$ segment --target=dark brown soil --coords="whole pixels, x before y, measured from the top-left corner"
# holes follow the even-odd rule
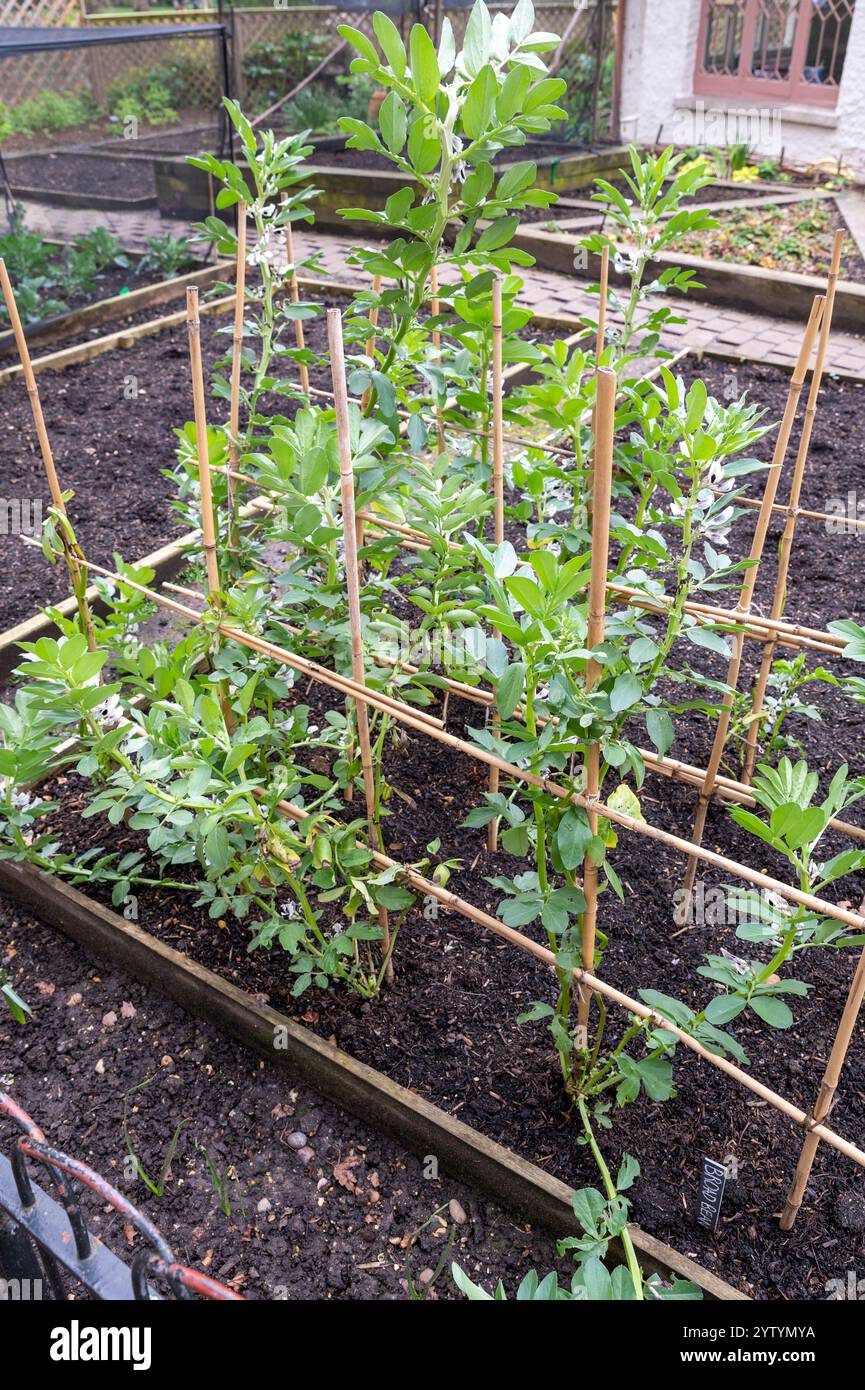
[[[52,154],[14,157],[7,161],[7,172],[13,190],[44,190],[47,202],[55,191],[123,200],[135,203],[156,198],[156,186],[153,165],[150,160],[109,157],[66,151]]]
[[[86,152],[87,146],[125,141],[123,122],[106,117],[90,124],[48,131],[37,131],[30,135],[13,135],[4,140],[4,152],[32,151],[36,154],[56,149]],[[212,119],[212,112],[191,108],[178,111],[178,120],[170,125],[154,126],[143,123],[138,128],[138,142],[145,142],[147,147],[157,142],[171,148],[183,149],[185,141],[194,142],[200,139],[200,132]],[[194,134],[185,133],[191,128]]]
[[[358,170],[387,170],[399,172],[393,162],[383,155],[370,151],[359,151],[353,148],[341,147],[331,148],[316,148],[309,162],[316,167],[338,167],[349,166]],[[524,145],[510,146],[498,152],[491,161],[495,166],[527,160],[543,161],[554,160],[564,160],[571,156],[585,153],[585,147],[552,142],[536,143],[532,142]]]
[[[451,1257],[491,1291],[500,1276],[511,1294],[529,1268],[568,1270],[556,1256],[555,1243],[449,1176],[426,1176],[423,1163],[378,1133],[156,994],[109,968],[97,967],[77,946],[27,914],[0,904],[0,962],[35,1014],[28,1026],[16,1026],[5,1011],[0,1016],[4,1088],[38,1121],[50,1143],[88,1163],[146,1212],[181,1259],[227,1284],[247,1298],[269,1300],[398,1300],[408,1298],[407,1275],[417,1284],[436,1267],[453,1233],[453,1250],[429,1297],[460,1298],[450,1276]],[[150,1176],[158,1175],[173,1133],[184,1123],[163,1198],[152,1196],[129,1165],[123,1131],[124,1093],[148,1080],[129,1100],[129,1133],[137,1155]],[[86,1197],[82,1201],[90,1229],[127,1261],[140,1244],[118,1214]],[[205,1151],[224,1180],[230,1214],[222,1210]],[[0,1147],[8,1152],[15,1130],[0,1118]]]
[[[67,509],[86,554],[97,563],[110,563],[115,549],[128,559],[137,559],[180,534],[170,506],[172,486],[160,471],[174,465],[175,430],[192,416],[186,328],[182,326],[138,341],[135,346],[38,378],[47,429],[62,486],[75,491]],[[48,492],[26,392],[20,380],[3,387],[0,423],[0,495],[39,502],[47,516]],[[64,598],[68,586],[62,573],[46,564],[41,552],[9,534],[0,536],[3,571],[0,577],[0,631],[30,616],[40,606]],[[212,365],[227,352],[228,338],[218,330],[228,322],[207,315],[202,318],[202,348],[206,379]],[[306,323],[306,337],[311,350],[323,353],[327,345],[323,318]],[[211,421],[224,419],[224,402],[212,400],[208,406]],[[288,399],[280,396],[278,409],[292,413]],[[312,383],[326,386],[325,374]]]
[[[264,994],[275,1007],[302,1017],[317,1031],[577,1187],[595,1177],[565,1104],[554,1054],[542,1024],[519,1026],[515,1018],[536,998],[552,998],[552,981],[544,967],[452,914],[412,915],[396,948],[397,987],[370,1008],[332,991],[293,1001],[287,960],[276,952],[244,956],[247,931],[234,921],[220,931],[180,895],[144,894],[137,903],[141,925],[243,987]],[[661,1108],[642,1101],[618,1113],[604,1143],[613,1163],[627,1150],[639,1158],[643,1174],[634,1191],[636,1220],[644,1227],[760,1299],[826,1299],[828,1282],[856,1266],[865,1248],[865,1201],[858,1169],[822,1145],[794,1232],[782,1236],[776,1225],[803,1137],[783,1116],[689,1054],[676,1063],[678,1096]],[[609,894],[602,901],[600,925],[612,938],[603,963],[604,978],[632,995],[649,985],[704,1007],[711,988],[694,973],[706,950],[744,951],[731,928],[706,925],[677,933],[672,921],[672,894],[681,881],[682,858],[657,845],[623,834],[612,858],[625,886],[625,907]],[[494,912],[499,894],[485,882],[488,875],[517,872],[518,860],[485,852],[483,832],[460,828],[468,809],[479,803],[486,780],[484,768],[419,735],[386,754],[385,777],[403,796],[386,828],[387,850],[405,861],[420,857],[433,836],[442,837],[441,855],[462,861],[451,886],[464,897]],[[738,1020],[730,1029],[748,1051],[752,1074],[807,1110],[812,1105],[856,963],[855,952],[814,952],[797,961],[796,974],[814,987],[807,999],[795,1002],[796,1025],[785,1034]],[[802,522],[802,544],[796,549],[788,614],[817,627],[837,616],[861,617],[859,552],[852,536],[846,543]],[[817,417],[804,505],[824,509],[828,498],[856,487],[863,432],[860,387],[829,381]],[[812,767],[826,780],[844,757],[855,774],[863,773],[859,708],[820,688],[823,723],[793,722]],[[695,1224],[694,1207],[702,1155],[735,1160],[737,1177],[730,1183],[718,1235],[711,1237]],[[723,807],[712,805],[705,837],[707,847],[784,878],[781,860],[740,831]],[[865,1069],[859,1021],[831,1124],[856,1142],[865,1130]],[[696,804],[692,790],[650,777],[641,795],[645,815],[661,827],[688,837]],[[788,378],[775,368],[742,369],[733,383],[722,364],[706,363],[703,373],[717,395],[749,386],[778,419]],[[74,779],[65,794],[64,843],[129,849],[135,837],[81,823],[82,793]],[[705,767],[714,729],[709,719],[688,717],[670,753]],[[448,727],[458,733],[479,721],[476,708],[451,702]],[[865,875],[845,880],[842,893],[855,907],[865,892]],[[771,560],[759,580],[758,609],[764,611],[771,597]],[[735,550],[749,542],[754,517],[737,522]],[[302,695],[319,711],[329,705],[328,693],[315,689]],[[826,855],[848,845],[838,836],[826,838]],[[709,870],[701,876],[708,889],[725,880]],[[779,526],[774,522],[766,557],[772,556]],[[760,649],[749,648],[749,671]]]

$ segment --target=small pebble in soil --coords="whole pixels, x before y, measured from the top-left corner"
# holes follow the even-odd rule
[[[297,1157],[305,1166],[315,1157],[314,1151],[310,1146],[305,1146],[297,1150]]]
[[[456,1199],[452,1199],[449,1203],[449,1213],[455,1224],[460,1225],[465,1224],[468,1219],[464,1209]]]
[[[286,1141],[289,1147],[298,1150],[305,1148],[307,1145],[307,1135],[301,1131],[296,1131],[289,1135]]]
[[[835,1203],[835,1216],[837,1221],[846,1230],[865,1231],[865,1195],[851,1189],[839,1194]]]

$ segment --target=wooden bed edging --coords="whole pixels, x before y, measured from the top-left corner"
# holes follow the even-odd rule
[[[20,661],[19,643],[26,641],[35,641],[55,630],[55,625],[46,613],[39,611],[29,618],[0,633],[0,679],[7,679]],[[198,532],[188,532],[132,563],[138,566],[145,566],[155,571],[154,584],[169,579],[180,572],[186,562],[188,546],[198,539]],[[77,610],[77,603],[74,597],[69,597],[53,605],[64,617],[72,616]],[[88,604],[99,612],[103,605],[95,585],[89,585],[87,591]]]
[[[207,286],[223,277],[234,266],[232,261],[219,260],[213,263],[178,276],[106,298],[59,315],[47,322],[41,330],[37,324],[31,325],[25,335],[29,343],[51,343],[95,324],[128,316],[152,305],[156,305],[184,296],[187,285]],[[13,352],[15,345],[13,333],[9,330],[0,334],[0,356]]]
[[[273,1009],[74,888],[21,863],[0,860],[0,888],[81,946],[172,998],[193,1015],[208,1020],[294,1077],[301,1077],[328,1098],[388,1134],[420,1156],[435,1155],[449,1172],[560,1237],[579,1230],[571,1205],[573,1189],[489,1138]],[[750,1301],[745,1294],[634,1225],[630,1230],[642,1267],[667,1277],[672,1273],[700,1285],[706,1298],[721,1301]]]
[[[807,319],[814,295],[825,290],[825,277],[815,276],[699,257],[682,253],[664,252],[652,259],[647,265],[646,278],[655,278],[671,267],[693,270],[701,288],[693,295],[703,303],[737,308],[778,318]],[[581,239],[566,232],[546,233],[536,224],[527,224],[525,228],[518,228],[513,241],[514,246],[534,256],[538,267],[572,275],[582,282],[598,280],[600,257],[590,252],[585,265],[574,263]],[[865,286],[841,279],[837,287],[833,322],[840,331],[861,334],[865,325]],[[626,284],[625,273],[610,267],[610,283],[619,286]]]

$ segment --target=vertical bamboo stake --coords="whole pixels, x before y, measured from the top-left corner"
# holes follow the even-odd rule
[[[609,245],[604,245],[601,260],[600,293],[595,355],[596,370],[599,367],[605,344],[609,265]],[[590,462],[588,475],[586,481],[585,499],[586,521],[589,522],[591,518],[591,496],[593,489],[592,463]],[[593,430],[597,439],[597,399],[593,415]]]
[[[214,607],[220,607],[220,580],[217,553],[217,538],[214,515],[211,472],[208,451],[207,428],[204,381],[201,352],[198,289],[195,285],[187,288],[187,325],[196,437],[196,451],[200,492],[200,509],[208,594]],[[231,732],[235,724],[226,683],[221,681],[218,688],[220,704],[227,729]]]
[[[492,287],[492,351],[493,425],[493,469],[492,476],[494,511],[494,540],[496,547],[504,541],[504,477],[503,403],[502,284],[500,276],[496,275]],[[490,853],[496,852],[498,840],[498,818],[488,823],[487,846]],[[490,767],[488,789],[491,794],[496,794],[499,786],[499,769]],[[498,638],[500,633],[494,630],[493,635]]]
[[[358,684],[365,685],[365,664],[363,655],[354,485],[341,313],[339,309],[327,310],[328,342],[329,346],[339,451],[342,514],[353,677]],[[355,700],[355,706],[366,806],[370,847],[381,852],[382,846],[375,815],[375,778],[370,740],[367,703]],[[387,910],[380,906],[378,910],[379,923],[382,929],[382,952],[386,958],[390,950],[390,934]],[[392,978],[392,966],[388,963],[387,978]]]
[[[237,471],[239,460],[237,443],[240,429],[240,383],[241,379],[245,302],[246,239],[246,204],[241,200],[237,205],[237,247],[235,311],[232,343],[233,347],[230,392],[229,431],[229,468]],[[229,520],[229,546],[237,546],[236,481],[229,470],[227,481]]]
[[[838,230],[835,235],[823,315],[815,362],[789,496],[786,521],[780,547],[778,569],[770,617],[776,620],[782,617],[787,594],[787,583],[798,516],[801,492],[825,365],[845,232]],[[741,780],[746,784],[750,782],[757,755],[758,736],[766,690],[778,639],[773,636],[764,646],[761,664],[752,695],[751,722],[747,730],[745,758]]]
[[[4,259],[0,257],[0,283],[19,355],[52,502],[57,511],[65,518],[66,509],[54,462],[29,351]],[[91,651],[96,649],[90,609],[86,594],[86,567],[82,565],[82,557],[76,553],[72,543],[61,526],[59,534],[77,603],[82,630]]]
[[[376,331],[379,320],[379,308],[377,304],[371,309],[369,317],[373,331],[365,345],[365,356],[371,360],[373,360],[376,346]],[[376,296],[380,296],[382,284],[382,276],[377,274],[373,276],[372,287],[372,293]],[[372,387],[368,386],[364,392],[361,401],[361,408],[366,412],[372,397]]]
[[[735,614],[743,619],[750,611],[757,576],[774,504],[782,466],[785,458],[800,396],[825,302],[823,296],[816,296],[812,308],[788,391],[786,403],[765,485],[750,552],[751,566],[746,570]],[[700,791],[692,838],[694,844],[701,844],[710,799],[713,793],[732,714],[732,707],[744,650],[744,632],[733,635],[733,647],[726,678],[727,691],[724,696],[704,780]],[[699,860],[693,854],[688,860],[683,887],[689,893],[693,887]]]
[[[587,646],[591,650],[604,640],[610,521],[613,445],[615,426],[616,372],[608,368],[599,368],[596,375],[596,396],[593,480],[591,562]],[[593,974],[596,933],[598,884],[598,868],[589,851],[585,856],[583,870],[583,893],[586,901],[581,934],[581,958],[584,969]],[[586,763],[586,795],[590,798],[599,798],[600,749],[598,742],[588,745]],[[584,1030],[587,1026],[592,992],[580,984],[578,996],[578,1026]],[[591,692],[601,668],[592,658],[586,665],[585,690]],[[590,807],[587,812],[591,833],[595,836],[598,831],[598,813]]]
[[[435,264],[431,267],[430,278],[431,300],[430,308],[433,318],[437,317],[440,311],[438,268]],[[436,411],[436,428],[438,449],[440,454],[445,451],[445,438],[441,411],[437,406]],[[439,329],[432,329],[432,341],[436,363],[441,363],[441,333]]]
[[[601,261],[599,310],[596,340],[596,365],[599,365],[605,344],[609,271],[609,243],[603,247]]]
[[[863,949],[848,994],[843,1013],[822,1081],[819,1094],[812,1113],[815,1123],[823,1123],[828,1115],[834,1100],[840,1076],[865,993],[865,949]],[[794,1224],[799,1212],[820,1139],[810,1131],[804,1141],[793,1181],[787,1196],[780,1222],[781,1230],[790,1230]]]
[[[288,222],[285,226],[285,241],[288,260],[290,268],[290,299],[292,304],[296,305],[299,301],[299,291],[298,278],[296,270],[292,224]],[[299,370],[301,389],[308,398],[310,389],[308,369],[305,363],[299,363]],[[303,350],[305,346],[303,323],[299,317],[294,320],[295,339],[297,348]]]

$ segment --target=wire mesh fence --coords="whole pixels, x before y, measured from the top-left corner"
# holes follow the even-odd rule
[[[51,50],[3,59],[0,105],[0,139],[5,147],[26,129],[53,138],[86,124],[88,119],[117,105],[124,88],[165,88],[147,112],[167,125],[175,122],[168,112],[213,106],[221,94],[220,70],[213,57],[213,40],[184,37],[176,41],[133,40],[89,50]],[[0,0],[0,25],[81,26],[104,30],[116,27],[226,24],[231,57],[230,79],[233,92],[244,105],[262,109],[291,89],[338,43],[338,27],[346,21],[371,34],[373,7],[365,3],[279,5],[241,4],[172,9],[155,3],[122,10],[104,0],[87,0],[86,7],[69,0]],[[538,27],[568,36],[561,71],[568,81],[572,137],[586,140],[607,134],[615,32],[615,0],[575,0],[570,3],[538,1]],[[439,11],[431,0],[382,0],[380,7],[395,15],[406,30],[419,20],[433,33],[438,15],[445,11],[460,44],[471,5],[445,3]],[[346,96],[345,87],[362,88],[360,81],[345,82],[349,58],[344,53],[321,80],[322,92]],[[509,3],[490,6],[493,11],[512,9]],[[336,79],[345,80],[342,93]]]

